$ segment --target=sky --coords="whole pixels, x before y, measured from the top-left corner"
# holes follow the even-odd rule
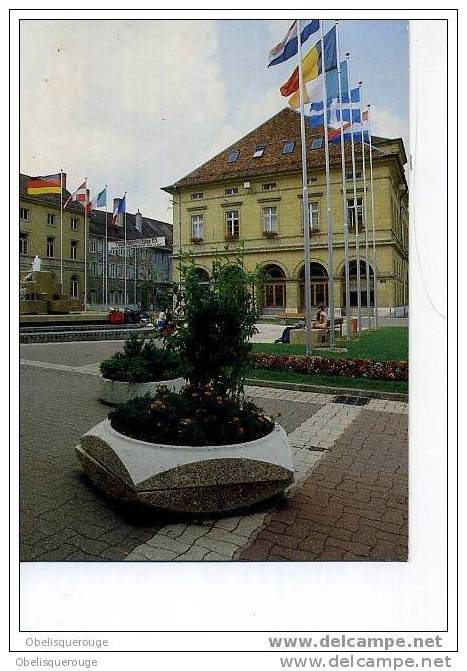
[[[67,186],[72,192],[87,176],[92,198],[106,183],[111,198],[127,193],[127,210],[171,223],[172,214],[169,195],[159,189],[169,186],[288,105],[278,90],[296,66],[296,58],[268,69],[267,53],[284,35],[292,20],[108,20],[22,20],[20,34],[20,170],[30,175],[53,174],[62,168],[67,174]],[[408,152],[409,57],[408,22],[392,20],[346,20],[339,23],[340,56],[350,51],[352,83],[363,81],[364,103],[371,103],[373,134],[389,137],[403,137]],[[304,44],[304,52],[313,45],[314,35]],[[325,21],[325,31],[334,22]]]

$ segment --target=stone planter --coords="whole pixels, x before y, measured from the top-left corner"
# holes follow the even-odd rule
[[[141,383],[136,383],[116,381],[105,378],[101,375],[100,382],[99,399],[104,402],[111,405],[117,405],[125,402],[135,397],[142,396],[148,393],[152,396],[160,386],[166,386],[172,391],[179,391],[184,385],[186,381],[182,378],[178,378],[160,381]]]
[[[271,497],[285,489],[292,481],[294,472],[291,452],[287,436],[283,428],[277,424],[269,434],[254,441],[229,445],[202,447],[180,446],[150,443],[130,438],[114,430],[107,418],[85,434],[75,450],[84,470],[93,482],[108,495],[130,502],[139,502],[164,510],[188,513],[228,512]]]

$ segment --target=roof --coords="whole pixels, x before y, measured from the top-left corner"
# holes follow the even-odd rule
[[[127,213],[126,218],[127,240],[163,236],[166,238],[166,247],[172,247],[173,237],[173,228],[171,224],[142,216],[142,233],[136,227],[136,215],[131,213]],[[106,217],[108,224],[108,238],[112,240],[123,240],[125,235],[124,227],[112,225],[112,212],[107,213],[99,210],[93,210],[89,220],[89,234],[104,237],[105,233]]]
[[[277,172],[293,172],[301,170],[301,146],[300,115],[289,108],[284,108],[271,118],[205,163],[172,185],[162,189],[170,193],[179,187],[202,185],[209,182],[238,179],[262,174],[266,175]],[[306,123],[307,164],[308,168],[318,167],[323,168],[325,161],[325,149],[311,149],[312,138],[323,138],[323,127],[312,128]],[[330,165],[340,165],[341,159],[340,144],[329,144]],[[402,163],[407,162],[401,138],[391,139],[372,136],[374,146],[399,141],[402,147]],[[291,153],[283,154],[283,148],[286,141],[293,141],[296,145]],[[230,150],[239,150],[238,159],[233,163],[226,162]],[[260,145],[266,145],[263,157],[253,158],[254,151]],[[357,142],[355,146],[356,156],[361,155],[361,146]],[[372,157],[376,160],[382,156],[375,152]]]
[[[20,198],[24,198],[30,201],[51,206],[55,209],[60,209],[60,194],[52,194],[30,195],[27,192],[27,183],[33,178],[26,174],[20,173],[19,188]],[[66,211],[80,213],[78,214],[83,214],[83,209],[81,204],[77,201],[71,201],[67,206]],[[67,189],[63,189],[63,202],[65,203],[67,198],[72,194]]]

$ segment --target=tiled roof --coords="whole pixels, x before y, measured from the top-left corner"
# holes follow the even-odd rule
[[[173,236],[172,232],[173,228],[171,224],[142,216],[142,232],[140,233],[136,227],[136,215],[128,212],[126,216],[127,240],[134,239],[164,236],[166,239],[166,247],[172,247]],[[108,238],[111,240],[124,240],[124,227],[112,225],[112,212],[105,213],[99,210],[93,210],[89,222],[89,232],[91,236],[94,235],[102,237],[105,236],[106,215],[108,226]]]
[[[265,175],[277,172],[293,172],[301,170],[300,115],[289,108],[285,108],[261,125],[205,163],[172,185],[162,189],[171,192],[178,187],[199,185],[215,181],[232,180],[264,174]],[[319,167],[324,169],[325,159],[324,145],[321,149],[311,149],[312,138],[323,138],[323,127],[312,129],[306,123],[307,164],[309,169]],[[330,164],[340,164],[341,158],[340,144],[329,144]],[[291,153],[283,154],[284,143],[292,140],[296,145]],[[383,145],[394,140],[373,136],[372,140],[375,145]],[[227,160],[229,151],[239,150],[238,159],[230,164]],[[265,145],[264,154],[259,158],[252,158],[258,145]],[[361,155],[361,146],[357,142],[355,146],[357,156]],[[382,155],[374,152],[373,156],[376,161]],[[403,159],[405,163],[405,154],[402,148]]]
[[[20,198],[27,198],[28,200],[52,206],[55,209],[60,209],[60,194],[55,194],[29,195],[27,192],[27,184],[30,180],[31,176],[21,173],[20,172],[19,188]],[[83,210],[82,205],[76,201],[72,201],[67,205],[66,212],[76,212],[82,214]],[[67,198],[71,195],[67,189],[63,189],[63,203],[65,203]]]

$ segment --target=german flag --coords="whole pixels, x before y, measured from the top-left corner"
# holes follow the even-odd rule
[[[53,175],[32,177],[27,184],[27,191],[28,195],[55,194],[61,194],[61,187],[65,188],[65,174],[61,173]]]

